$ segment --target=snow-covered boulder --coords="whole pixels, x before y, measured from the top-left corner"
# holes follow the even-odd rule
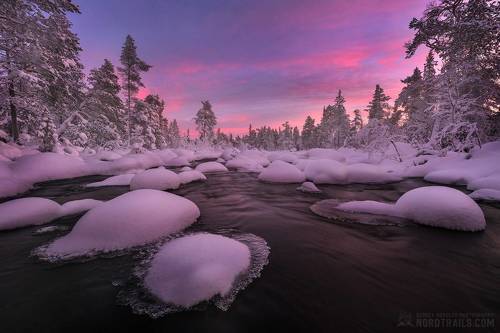
[[[185,166],[181,168],[180,170],[181,172],[188,171],[194,170],[192,168],[188,166]]]
[[[229,169],[236,170],[240,172],[261,172],[264,168],[261,163],[252,159],[243,156],[243,157],[237,156],[239,157],[237,157],[226,162],[226,167]]]
[[[496,202],[500,202],[500,190],[490,189],[485,189],[480,189],[475,191],[468,195],[473,199],[476,200],[489,201]]]
[[[94,187],[113,186],[129,186],[132,179],[136,174],[123,174],[121,175],[113,176],[99,182],[90,183],[85,186],[88,187]]]
[[[88,211],[89,210],[93,208],[102,203],[102,201],[93,199],[83,199],[79,200],[76,200],[67,202],[62,205],[61,206],[61,216],[72,215],[77,214]]]
[[[198,171],[194,170],[189,170],[191,171],[185,171],[178,174],[179,177],[181,181],[181,184],[187,184],[191,182],[198,181],[203,181],[207,179],[206,176],[202,173]]]
[[[198,207],[188,199],[166,192],[155,190],[144,189],[129,192],[97,206],[89,211],[79,219],[69,234],[56,240],[38,251],[39,255],[46,258],[66,258],[94,253],[124,249],[153,242],[161,238],[180,231],[195,222],[200,214]]]
[[[500,190],[500,172],[493,174],[485,177],[477,178],[468,182],[467,188],[470,190],[487,189],[491,189]]]
[[[179,188],[181,181],[178,175],[173,172],[162,167],[158,168],[146,170],[135,175],[130,182],[130,186],[131,190],[144,189],[166,190]]]
[[[178,156],[164,162],[164,165],[168,167],[178,167],[187,166],[190,164],[189,160],[184,157],[180,156]]]
[[[438,186],[420,187],[419,188],[409,191],[399,198],[395,204],[389,204],[372,201],[354,201],[340,204],[336,208],[343,211],[395,216],[405,218],[420,224],[456,230],[471,231],[479,231],[485,229],[486,223],[484,215],[480,207],[469,197],[463,193],[453,188]]]
[[[258,178],[263,181],[277,183],[301,183],[305,181],[305,177],[303,172],[293,165],[289,163],[280,160],[276,160],[273,162],[259,174]]]
[[[297,190],[300,191],[308,193],[320,193],[321,191],[322,190],[318,189],[316,185],[312,182],[303,182],[300,187],[297,187]]]
[[[113,151],[101,150],[94,155],[92,156],[96,159],[102,161],[113,161],[121,158],[123,156]]]
[[[298,157],[294,154],[288,151],[277,151],[279,152],[274,152],[269,154],[268,157],[269,161],[273,162],[274,161],[279,160],[290,163],[295,163],[298,159]]]
[[[341,153],[336,150],[332,149],[317,148],[313,148],[313,149],[308,150],[308,155],[309,159],[328,159],[343,162],[345,161],[345,157]]]
[[[228,170],[225,166],[220,163],[216,162],[206,162],[200,164],[196,166],[195,170],[196,170],[203,173],[222,172],[228,171]]]
[[[61,215],[61,206],[57,203],[49,199],[34,197],[29,197],[8,201],[0,204],[0,230],[16,229],[17,228],[33,225],[41,225],[49,222],[57,218]]]
[[[346,166],[347,176],[346,183],[362,183],[366,184],[383,183],[387,183],[401,181],[402,178],[392,173],[388,172],[379,166],[365,163],[354,163]]]
[[[344,165],[336,160],[328,159],[319,159],[315,160],[310,160],[306,165],[304,171],[306,178],[316,184],[341,184],[347,182],[347,171]]]
[[[187,308],[218,295],[224,297],[230,292],[237,277],[249,269],[251,257],[249,248],[245,244],[224,236],[209,234],[195,234],[168,241],[153,258],[150,268],[145,277],[144,284],[148,290],[163,302]]]

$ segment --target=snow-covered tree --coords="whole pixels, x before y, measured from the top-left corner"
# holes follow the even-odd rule
[[[416,31],[413,39],[405,45],[407,57],[411,57],[421,45],[426,46],[442,60],[441,73],[435,78],[436,98],[432,106],[434,121],[433,131],[430,144],[442,148],[457,150],[468,150],[471,145],[478,143],[480,139],[487,140],[498,134],[489,132],[494,114],[498,114],[498,106],[500,102],[500,63],[498,53],[499,30],[498,25],[498,14],[500,10],[500,2],[489,0],[462,1],[452,0],[443,0],[429,4],[420,19],[414,18],[409,26]]]
[[[363,120],[361,115],[361,111],[359,109],[355,109],[353,112],[354,114],[354,118],[353,118],[351,127],[353,128],[354,132],[357,132],[363,128]]]
[[[118,68],[118,70],[122,77],[122,89],[124,90],[126,98],[126,104],[128,116],[128,140],[130,145],[130,143],[132,132],[132,99],[139,90],[140,87],[144,87],[141,78],[141,72],[147,72],[152,67],[139,58],[137,54],[137,50],[134,39],[129,34],[127,36],[121,52],[120,61],[122,66]],[[142,106],[137,107],[141,108]]]
[[[176,119],[173,119],[169,126],[169,132],[168,141],[170,146],[173,147],[178,147],[180,143],[181,140],[179,128]],[[187,138],[188,144],[190,140],[189,137],[189,130],[188,128],[187,134]]]
[[[53,151],[58,141],[58,138],[56,132],[56,128],[48,111],[44,111],[41,116],[39,126],[39,132],[40,132],[38,136],[41,138],[41,142],[39,148],[41,152],[48,152]]]
[[[212,106],[208,100],[206,101],[202,101],[202,107],[197,113],[195,119],[196,126],[200,136],[200,140],[204,142],[211,142],[214,138],[214,129],[217,123],[216,116],[212,110]]]
[[[307,116],[307,117],[304,123],[302,131],[302,143],[304,148],[307,149],[312,148],[316,146],[316,130],[315,121],[311,116]]]
[[[166,144],[166,140],[162,132],[163,124],[166,120],[163,115],[163,113],[165,106],[165,102],[157,95],[153,95],[149,94],[151,95],[146,96],[145,101],[151,109],[151,118],[147,121],[149,121],[149,126],[152,130],[155,137],[155,145],[157,149],[164,147]]]
[[[388,112],[389,106],[387,102],[391,98],[385,95],[383,88],[381,88],[379,84],[377,84],[372,98],[367,108],[369,122],[373,119],[380,120],[386,118]]]
[[[333,143],[334,147],[339,148],[343,146],[349,138],[350,134],[350,121],[348,116],[344,105],[345,99],[342,95],[341,90],[339,90],[333,108],[332,120],[333,130]]]

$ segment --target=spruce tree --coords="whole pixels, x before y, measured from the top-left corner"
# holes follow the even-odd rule
[[[316,128],[314,123],[315,121],[311,116],[307,116],[307,117],[304,123],[302,131],[302,142],[303,146],[307,149],[311,148],[315,146],[315,136]]]
[[[216,116],[212,110],[212,106],[208,100],[206,101],[202,101],[202,107],[197,113],[195,119],[196,126],[200,136],[200,140],[204,142],[211,142],[214,137],[214,129],[217,123]]]
[[[369,120],[381,120],[385,118],[388,110],[389,106],[387,102],[391,97],[386,96],[384,92],[383,88],[381,88],[379,84],[377,84],[373,95],[372,99],[369,104],[367,110],[370,114],[368,116]]]
[[[122,67],[119,67],[118,70],[122,77],[122,89],[124,90],[126,97],[126,104],[128,116],[128,128],[127,133],[129,145],[130,145],[131,135],[133,125],[132,122],[132,99],[139,90],[140,87],[144,87],[141,78],[141,72],[147,72],[152,67],[138,57],[134,39],[129,34],[127,36],[121,52],[120,60]]]

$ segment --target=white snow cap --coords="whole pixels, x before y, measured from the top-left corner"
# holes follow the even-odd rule
[[[198,207],[188,199],[166,192],[155,190],[144,189],[129,192],[97,206],[86,213],[75,225],[72,231],[65,236],[56,240],[43,250],[42,256],[55,257],[71,257],[83,255],[97,251],[110,251],[128,248],[152,242],[168,235],[182,230],[196,221],[200,214]]]
[[[305,177],[303,172],[293,165],[289,163],[280,160],[276,160],[273,162],[259,174],[258,178],[263,181],[277,183],[301,183],[305,181]]]
[[[236,278],[249,269],[251,257],[250,250],[246,245],[233,239],[218,235],[208,234],[195,234],[168,241],[159,251],[152,260],[151,267],[147,273],[144,282],[146,287],[156,296],[165,303],[173,304],[187,308],[218,295],[225,296],[231,289]]]
[[[297,187],[297,190],[308,193],[319,193],[322,191],[316,187],[318,186],[311,182],[303,182],[300,187]]]
[[[113,186],[129,186],[132,179],[136,174],[123,174],[121,175],[113,176],[99,182],[90,183],[85,186],[88,187],[94,187]]]
[[[196,166],[195,170],[196,170],[203,173],[220,172],[224,172],[229,170],[225,167],[225,166],[220,163],[216,162],[206,162],[200,164]]]
[[[93,199],[80,199],[82,200],[77,200],[71,201],[64,203],[61,207],[61,214],[62,216],[78,214],[89,210],[93,208],[102,203],[102,201]]]
[[[130,186],[131,190],[144,189],[166,190],[171,189],[176,189],[180,187],[181,181],[178,175],[173,172],[162,167],[158,168],[150,169],[139,173],[134,176],[130,182]]]
[[[185,184],[196,181],[202,181],[207,179],[205,175],[202,173],[198,171],[194,170],[190,170],[188,171],[184,171],[178,174],[182,184]]]
[[[49,222],[57,218],[61,215],[61,206],[57,203],[49,199],[34,197],[16,199],[0,204],[0,230],[5,230],[18,228],[33,225],[41,225]]]
[[[428,186],[419,188],[409,191],[399,198],[395,204],[388,204],[371,201],[355,201],[339,204],[336,209],[353,212],[387,215],[400,217],[410,219],[416,223],[426,225],[456,230],[471,231],[478,231],[486,229],[486,223],[484,215],[481,209],[473,200],[463,193],[455,189],[441,186]]]
[[[490,201],[495,202],[493,201],[500,202],[500,190],[488,189],[486,188],[484,189],[477,190],[468,195],[473,199],[476,200]]]

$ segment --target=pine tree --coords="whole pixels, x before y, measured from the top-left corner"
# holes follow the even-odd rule
[[[204,142],[211,142],[214,137],[214,129],[217,123],[216,117],[213,111],[212,112],[212,107],[209,101],[202,101],[202,107],[197,113],[195,119],[196,126],[198,131],[200,135],[200,140]]]
[[[335,147],[338,148],[342,147],[346,142],[350,134],[350,129],[349,127],[350,121],[348,116],[344,105],[345,99],[342,95],[341,90],[339,90],[333,107],[332,122],[334,130],[333,138]]]
[[[151,95],[146,96],[145,101],[149,106],[152,110],[151,117],[149,120],[149,126],[152,130],[155,137],[155,145],[158,149],[163,147],[167,144],[164,136],[162,132],[164,119],[163,113],[165,106],[165,102],[157,95],[153,95],[149,94]]]
[[[305,149],[307,149],[315,147],[315,136],[316,128],[314,123],[315,121],[311,116],[307,116],[307,117],[304,123],[302,131],[302,143]]]
[[[414,18],[410,23],[410,28],[415,30],[415,37],[405,45],[407,57],[411,57],[421,45],[425,45],[442,60],[441,73],[436,76],[435,84],[436,88],[435,94],[436,98],[432,106],[434,122],[431,144],[443,148],[458,150],[467,150],[480,139],[490,139],[500,134],[490,133],[492,115],[496,114],[500,100],[500,74],[498,56],[498,14],[500,10],[500,2],[484,0],[468,1],[442,0],[429,5],[420,19]],[[424,81],[428,77],[424,69]]]
[[[41,139],[41,143],[38,149],[42,152],[48,152],[53,151],[58,140],[56,132],[56,128],[50,116],[48,111],[44,111],[41,117],[40,128],[40,132],[39,136]]]
[[[363,120],[361,115],[361,111],[358,109],[356,109],[352,112],[354,113],[354,117],[352,121],[352,128],[353,128],[355,132],[357,132],[363,128]]]
[[[169,132],[169,140],[172,147],[178,147],[180,142],[180,134],[178,125],[176,119],[175,119],[170,123]],[[189,143],[189,128],[187,131],[187,137]]]
[[[126,103],[128,115],[128,140],[130,145],[132,127],[132,111],[131,107],[132,99],[139,90],[139,87],[144,87],[141,78],[141,72],[147,72],[152,67],[138,57],[134,39],[129,35],[127,35],[121,54],[120,60],[122,67],[119,67],[118,70],[122,77],[122,88],[125,92],[126,96]]]
[[[5,104],[1,106],[9,109],[9,132],[15,142],[19,139],[20,130],[25,131],[27,135],[37,136],[41,132],[36,130],[34,124],[47,117],[45,113],[49,102],[47,97],[56,84],[62,84],[66,87],[66,82],[54,80],[73,74],[72,69],[76,68],[78,73],[78,61],[72,63],[71,54],[60,52],[61,48],[72,49],[78,53],[78,40],[69,30],[68,21],[61,18],[66,12],[79,13],[78,7],[69,0],[61,0],[56,2],[19,0],[4,0],[0,6],[0,87],[3,92]],[[54,48],[54,41],[62,42],[60,37],[68,38],[68,44]],[[67,61],[67,68],[59,65]],[[70,99],[74,96],[62,96]]]
[[[383,89],[377,83],[372,99],[369,104],[367,110],[369,113],[368,117],[369,121],[374,119],[377,120],[381,120],[385,118],[388,110],[389,106],[387,102],[391,97],[386,96]]]

